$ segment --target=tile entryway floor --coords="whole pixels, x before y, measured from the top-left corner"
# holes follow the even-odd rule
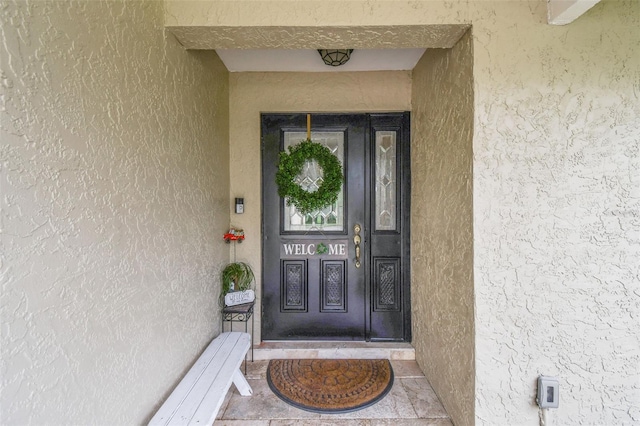
[[[392,360],[395,378],[393,387],[389,394],[375,405],[355,412],[343,414],[317,414],[298,409],[287,404],[272,393],[266,381],[267,359],[248,363],[246,378],[253,389],[253,396],[243,397],[232,386],[218,415],[215,426],[310,426],[317,425],[374,426],[390,425],[397,426],[452,426],[450,419],[427,380],[414,360]]]

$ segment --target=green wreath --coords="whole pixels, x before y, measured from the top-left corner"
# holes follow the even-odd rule
[[[342,167],[336,156],[325,146],[307,139],[299,144],[289,148],[289,153],[281,152],[276,179],[279,195],[286,199],[288,205],[293,205],[303,214],[323,208],[335,202],[342,187],[343,177]],[[318,190],[311,192],[305,190],[295,182],[296,177],[301,173],[304,162],[315,159],[323,171],[323,180]]]

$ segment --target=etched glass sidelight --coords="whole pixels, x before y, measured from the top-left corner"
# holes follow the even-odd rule
[[[375,229],[379,231],[389,231],[396,230],[396,152],[396,131],[376,131],[375,144]]]
[[[331,206],[302,215],[296,208],[285,203],[284,210],[284,231],[290,231],[318,232],[327,231],[342,231],[344,227],[344,181],[337,199]],[[338,159],[344,168],[344,132],[311,132],[311,141],[325,145]],[[306,191],[316,191],[322,183],[322,168],[314,161],[307,161],[303,167],[301,174],[296,178],[296,183],[300,184]],[[284,147],[287,152],[289,147],[296,145],[306,139],[306,132],[284,132]]]

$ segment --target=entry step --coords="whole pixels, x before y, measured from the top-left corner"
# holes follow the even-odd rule
[[[378,359],[401,360],[415,360],[415,350],[410,343],[390,342],[362,342],[297,341],[293,342],[263,342],[254,346],[254,360],[284,359]]]

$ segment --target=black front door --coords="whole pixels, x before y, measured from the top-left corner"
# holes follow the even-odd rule
[[[410,340],[409,253],[409,113],[390,113],[386,114],[312,114],[311,139],[328,147],[343,165],[344,183],[336,203],[314,212],[302,214],[279,197],[275,178],[280,152],[306,139],[307,116],[303,114],[262,114],[263,240],[262,339],[268,340]],[[322,169],[314,162],[307,162],[296,182],[311,192],[322,183]]]

